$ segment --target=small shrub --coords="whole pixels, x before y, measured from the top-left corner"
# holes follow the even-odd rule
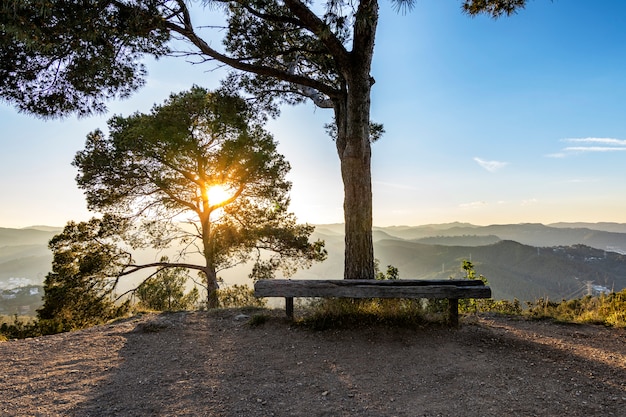
[[[380,270],[380,261],[377,259],[374,260],[375,276],[375,280],[396,280],[400,277],[398,268],[392,265],[387,265],[387,269],[385,273]]]
[[[462,260],[462,268],[465,275],[464,278],[470,280],[478,280],[482,281],[485,285],[489,285],[487,279],[482,275],[477,275],[475,270],[474,265],[471,261],[467,260]],[[471,298],[472,299],[460,299],[458,303],[459,305],[459,313],[466,313],[477,314],[479,311],[480,300]]]
[[[482,312],[489,312],[504,315],[521,315],[523,311],[522,305],[519,300],[515,299],[512,302],[508,300],[480,299],[477,299],[476,302],[477,311]]]
[[[335,298],[324,298],[313,302],[310,306],[312,313],[300,320],[300,324],[316,330],[323,330],[333,328],[355,328],[374,325],[381,325],[405,327],[411,327],[426,323],[424,308],[420,300],[404,299],[357,299]]]
[[[425,299],[424,304],[425,312],[430,315],[437,315],[442,314],[448,310],[449,303],[447,299]]]
[[[13,322],[9,323],[5,321],[0,325],[0,341],[5,341],[9,339],[18,339],[41,336],[42,333],[37,321],[28,318],[20,317],[17,314],[13,316]]]
[[[128,299],[126,302],[120,304],[108,303],[106,309],[102,310],[98,304],[93,311],[84,311],[76,307],[64,306],[56,310],[54,315],[50,316],[40,314],[37,324],[42,334],[46,335],[79,330],[102,324],[114,319],[126,316],[130,312],[131,304]]]
[[[253,289],[246,285],[238,285],[237,284],[226,288],[222,288],[217,291],[217,294],[220,306],[224,308],[237,308],[248,307],[261,308],[265,307],[267,303],[265,299],[255,297]]]
[[[617,327],[626,327],[626,289],[625,289],[618,293],[612,293],[602,297],[603,302],[601,309],[606,325]]]
[[[560,322],[583,323],[601,324],[616,327],[626,327],[626,289],[618,293],[604,294],[596,297],[588,296],[579,299],[569,300],[564,300],[558,303],[541,298],[533,302],[527,302],[528,309],[523,313],[525,316],[534,319],[552,319]]]

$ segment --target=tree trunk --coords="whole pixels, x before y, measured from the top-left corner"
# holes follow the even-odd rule
[[[352,77],[351,87],[347,93],[345,102],[335,106],[335,112],[337,127],[337,149],[340,161],[344,192],[345,246],[344,279],[375,279],[372,231],[372,207],[373,201],[371,183],[371,151],[369,129],[370,91],[370,80],[368,72],[366,79]]]
[[[341,68],[344,84],[342,99],[334,99],[335,117],[337,125],[337,149],[340,160],[344,191],[345,245],[344,279],[375,279],[372,231],[372,207],[373,203],[371,183],[370,100],[373,79],[370,74],[378,16],[378,4],[376,0],[361,0],[355,18],[353,38],[353,49],[349,57],[347,65]]]
[[[370,170],[370,157],[363,155],[359,157],[347,156],[341,160],[341,168],[345,191],[344,202],[345,234],[345,250],[344,279],[374,279],[374,260],[372,234],[372,198]]]
[[[207,308],[211,309],[219,307],[219,303],[217,291],[219,287],[214,267],[213,269],[207,268],[204,273],[205,273],[207,285]]]
[[[203,249],[203,253],[205,260],[205,267],[202,269],[205,275],[207,292],[207,309],[219,308],[219,303],[217,291],[219,288],[216,272],[215,261],[215,243],[213,239],[211,227],[211,211],[209,208],[208,193],[206,189],[202,189],[202,210],[198,212],[200,218]]]

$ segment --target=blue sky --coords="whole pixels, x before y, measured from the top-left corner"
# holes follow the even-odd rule
[[[517,15],[495,21],[484,17],[471,18],[461,13],[459,0],[417,0],[413,11],[405,15],[395,13],[383,0],[373,68],[372,119],[385,125],[386,135],[373,146],[374,221],[375,225],[412,225],[458,221],[480,224],[575,221],[603,221],[626,222],[626,29],[626,2],[619,0],[530,0],[526,9]],[[0,227],[24,227],[37,224],[61,226],[68,220],[85,220],[91,216],[74,181],[76,172],[70,164],[75,153],[82,148],[87,132],[104,127],[110,115],[146,111],[173,92],[183,91],[195,83],[213,89],[224,74],[210,66],[191,65],[178,57],[147,63],[150,74],[147,85],[129,100],[109,103],[110,113],[100,117],[46,121],[19,114],[7,104],[0,104]],[[280,143],[279,149],[292,164],[292,209],[301,221],[313,223],[342,222],[343,192],[334,144],[324,133],[323,124],[331,120],[331,112],[308,105],[285,108],[281,116],[267,125]]]

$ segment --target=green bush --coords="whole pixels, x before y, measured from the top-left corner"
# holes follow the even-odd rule
[[[37,324],[42,334],[46,335],[78,330],[91,327],[102,324],[114,319],[126,316],[131,310],[131,304],[129,300],[121,304],[116,304],[112,303],[105,308],[107,309],[101,309],[99,305],[92,309],[87,308],[81,311],[80,307],[74,308],[69,306],[65,306],[55,311],[54,315],[50,316],[44,316],[40,314]]]
[[[483,299],[477,299],[475,304],[478,312],[490,312],[505,315],[521,315],[523,311],[522,305],[519,300],[515,299],[513,301],[505,300]],[[468,312],[464,311],[460,310],[462,312]]]
[[[0,342],[10,339],[18,339],[41,336],[42,334],[37,321],[27,317],[19,317],[17,314],[13,316],[12,324],[4,317],[2,317],[2,324],[0,324]]]
[[[226,288],[220,288],[217,292],[219,306],[225,308],[233,308],[250,307],[261,308],[266,307],[267,303],[265,299],[255,297],[253,289],[246,285],[238,285],[236,284]]]
[[[390,326],[411,327],[425,324],[427,315],[422,300],[406,299],[357,299],[335,298],[324,298],[313,301],[310,305],[310,312],[298,322],[304,326],[319,330],[334,328],[355,328],[382,324]]]
[[[579,299],[567,300],[556,302],[541,298],[533,302],[527,302],[527,309],[524,313],[525,316],[536,319],[545,319],[547,318],[562,322],[585,323],[593,323],[616,327],[626,327],[626,288],[619,293],[603,294],[595,297],[587,296]]]

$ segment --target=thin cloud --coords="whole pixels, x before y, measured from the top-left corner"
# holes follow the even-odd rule
[[[480,165],[480,166],[488,171],[493,173],[503,168],[508,164],[507,162],[495,161],[487,161],[477,157],[476,157],[472,159]]]
[[[539,200],[535,198],[531,198],[531,199],[522,200],[521,203],[522,206],[528,206],[537,204],[539,201]]]
[[[488,205],[488,203],[484,201],[474,201],[476,202],[463,203],[458,206],[462,209],[474,209],[486,206]]]
[[[555,153],[545,155],[546,157],[553,158],[564,158],[571,155],[585,153],[600,153],[619,152],[626,151],[626,140],[611,138],[599,138],[589,137],[587,138],[570,138],[562,139],[561,142],[564,142],[578,145],[580,146],[568,146]]]
[[[569,138],[561,140],[564,142],[577,143],[602,144],[607,145],[622,146],[626,146],[626,140],[617,139],[613,138]]]
[[[564,151],[569,152],[576,152],[580,153],[585,152],[613,152],[626,151],[626,147],[606,147],[592,146],[587,147],[568,147],[564,148]]]

